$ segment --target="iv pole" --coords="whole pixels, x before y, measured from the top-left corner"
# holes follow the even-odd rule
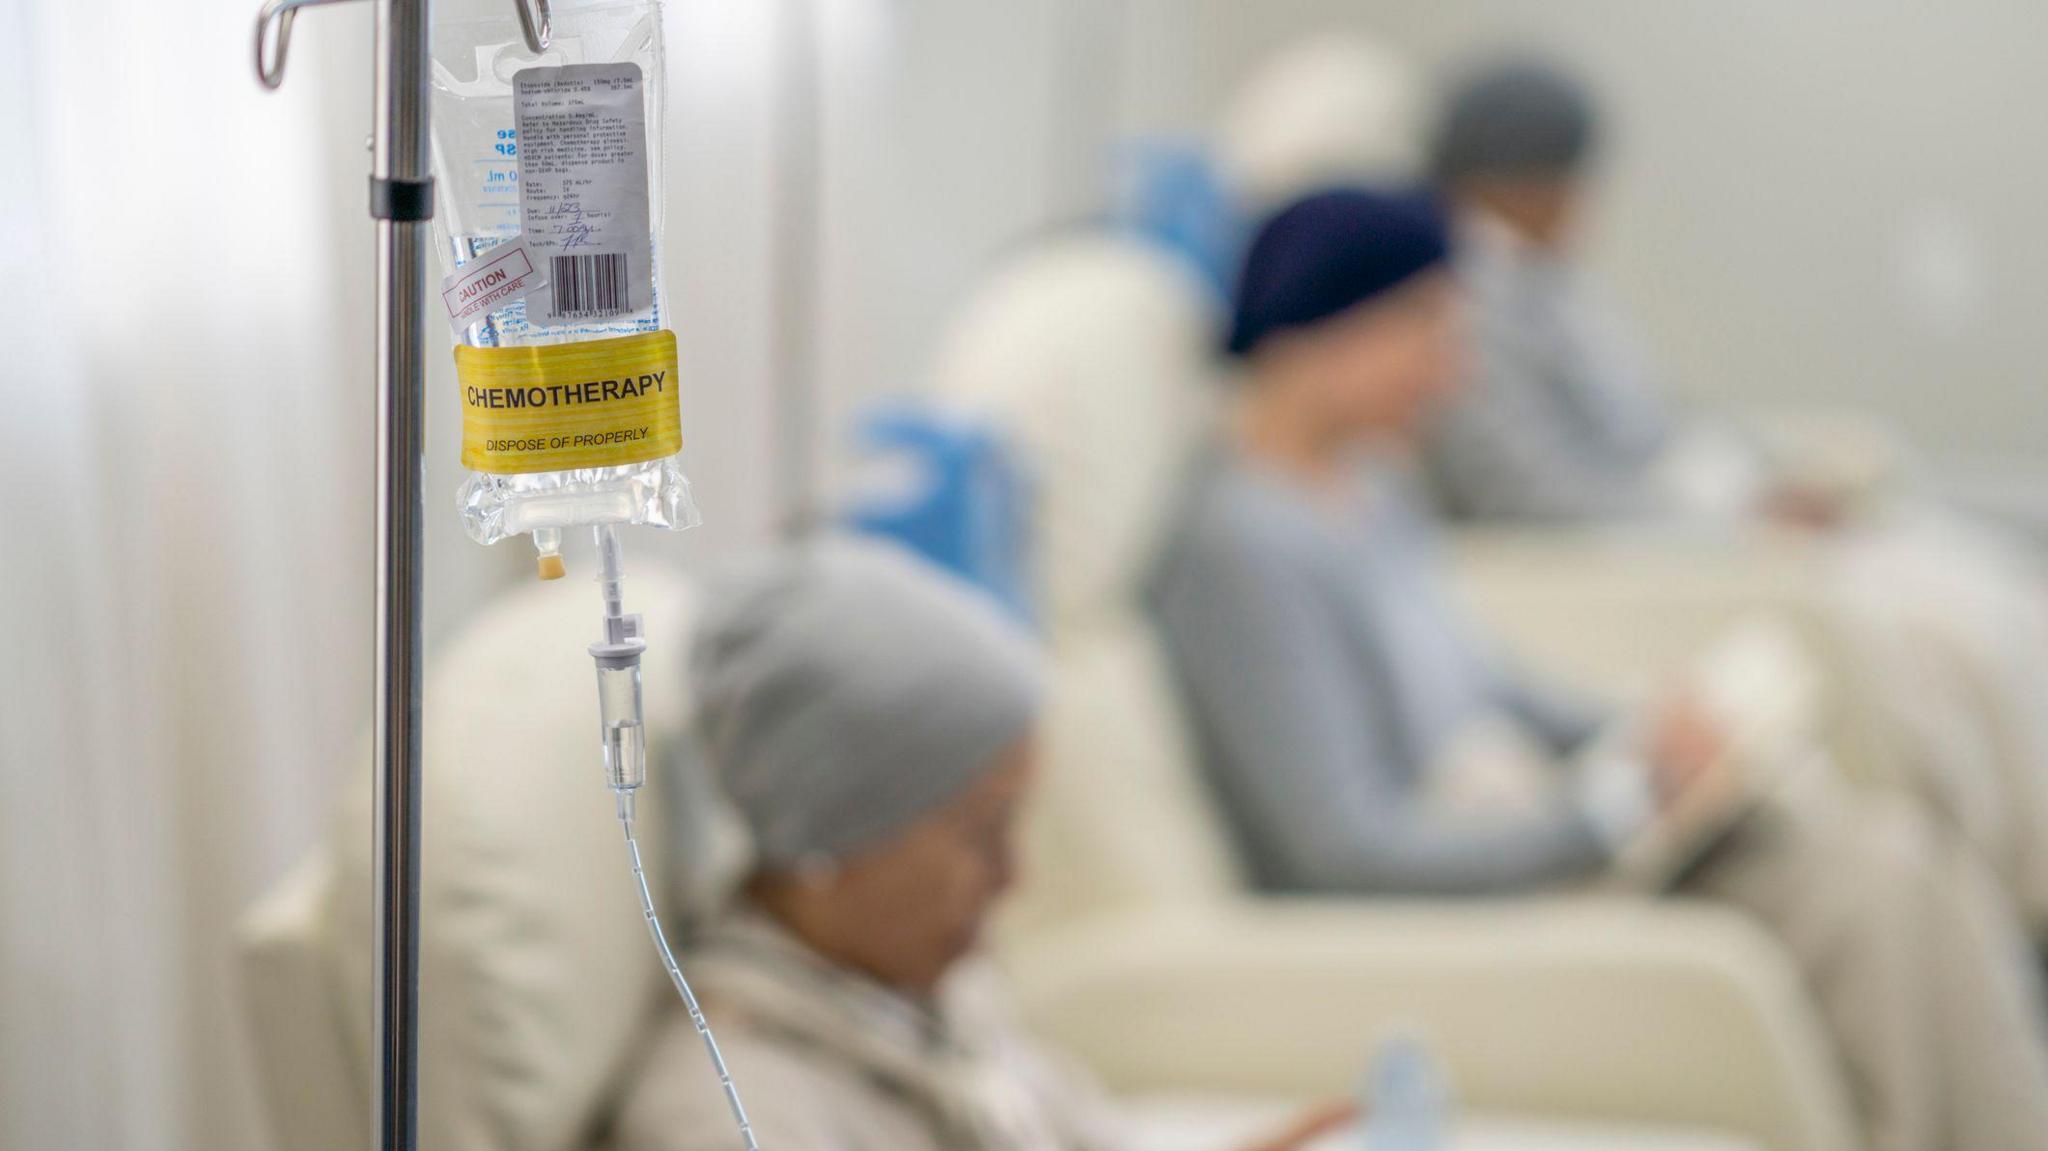
[[[417,1053],[420,812],[424,436],[422,339],[424,258],[433,208],[426,125],[428,99],[428,0],[376,0],[372,214],[377,222],[378,307],[377,518],[375,750],[376,756],[376,1007],[374,1037],[379,1083],[372,1100],[376,1146],[385,1151],[410,1151],[417,1145]]]
[[[434,208],[429,151],[429,0],[375,0],[374,128],[370,207],[377,229],[377,428],[375,770],[375,982],[374,1041],[378,1083],[372,1096],[374,1144],[381,1151],[414,1151],[417,1145],[422,670],[424,415],[422,334],[425,258]],[[265,0],[257,19],[255,47],[257,78],[268,89],[280,86],[296,10],[335,0]],[[546,0],[514,0],[527,47],[538,56],[548,46],[549,18]],[[274,55],[265,51],[274,25]]]

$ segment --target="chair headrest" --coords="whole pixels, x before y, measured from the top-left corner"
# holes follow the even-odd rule
[[[1232,96],[1219,121],[1217,147],[1225,178],[1254,222],[1300,196],[1336,184],[1407,184],[1420,178],[1425,89],[1417,70],[1403,57],[1371,39],[1321,36],[1281,51],[1263,62]]]
[[[942,398],[993,418],[1027,461],[1039,498],[1032,532],[1041,603],[1049,624],[1129,604],[1153,557],[1185,458],[1203,422],[1216,330],[1208,299],[1191,269],[1141,239],[1088,232],[1050,241],[1001,270],[970,301],[939,358],[934,388]]]

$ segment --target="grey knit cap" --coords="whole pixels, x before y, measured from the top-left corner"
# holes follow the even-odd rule
[[[692,658],[700,742],[711,768],[751,833],[759,864],[790,865],[879,843],[972,786],[1036,721],[1042,694],[1040,657],[1031,641],[985,595],[895,547],[835,537],[806,544],[745,565],[711,583]]]
[[[1433,177],[1442,185],[1476,177],[1544,177],[1573,175],[1590,158],[1598,139],[1598,117],[1592,96],[1578,81],[1544,62],[1524,57],[1497,60],[1468,72],[1452,91],[1432,141],[1430,155]]]

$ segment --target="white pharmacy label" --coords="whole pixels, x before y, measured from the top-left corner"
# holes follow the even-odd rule
[[[473,262],[458,269],[442,280],[442,296],[451,326],[459,338],[468,326],[481,320],[490,313],[507,307],[531,293],[542,282],[534,261],[522,241],[511,241],[486,250]]]
[[[516,73],[514,102],[519,155],[521,229],[524,245],[547,282],[528,294],[527,322],[544,325],[572,324],[648,312],[653,306],[644,74],[638,64],[624,62],[527,68]]]

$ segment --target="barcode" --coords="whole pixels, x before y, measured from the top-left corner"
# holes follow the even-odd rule
[[[554,315],[564,317],[587,318],[617,315],[630,310],[627,260],[624,252],[551,257]]]

